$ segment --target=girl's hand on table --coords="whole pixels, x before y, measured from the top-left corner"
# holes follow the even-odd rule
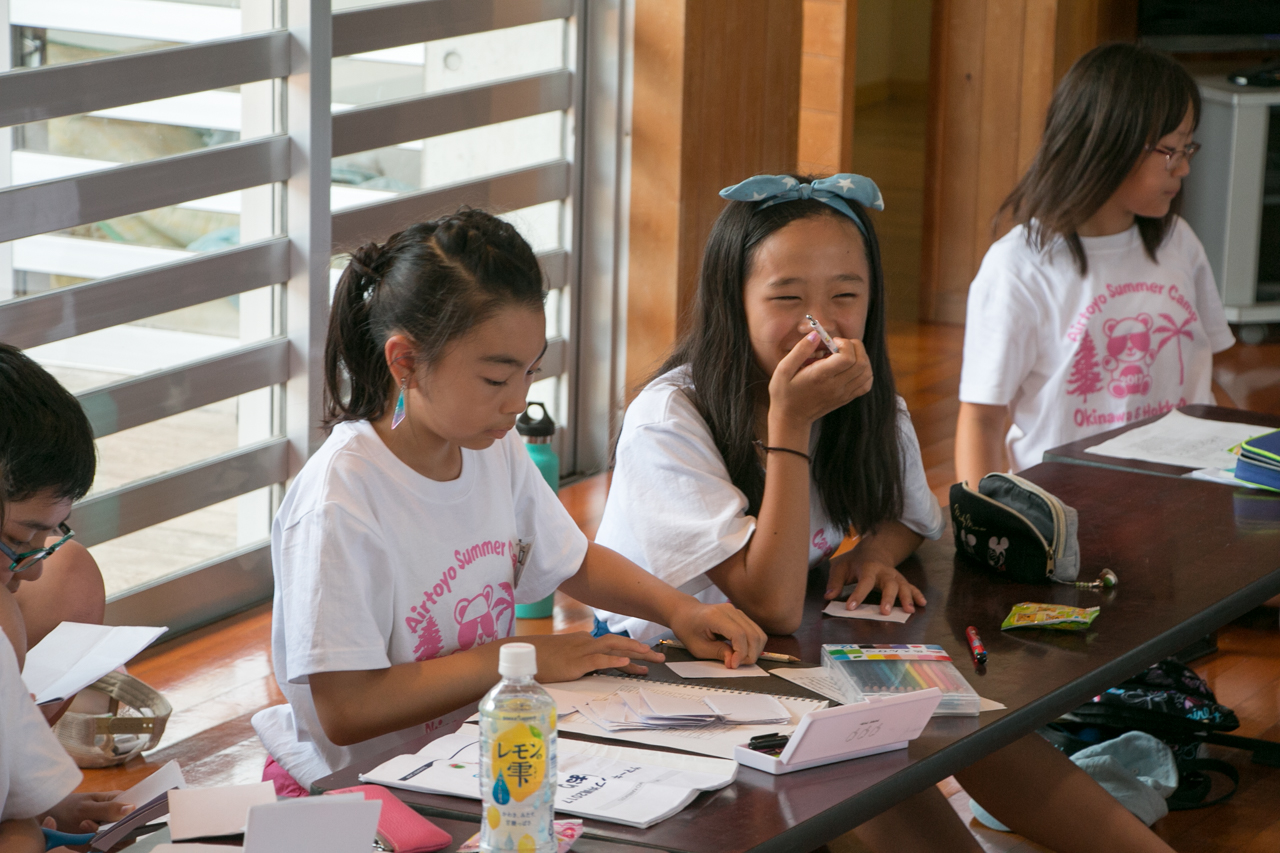
[[[925,606],[927,602],[922,592],[908,581],[894,566],[870,560],[855,564],[854,560],[845,558],[831,560],[827,586],[823,598],[830,601],[838,596],[845,585],[856,581],[856,585],[846,604],[846,608],[850,610],[857,608],[872,590],[877,589],[881,592],[880,612],[885,615],[889,614],[896,600],[906,613],[914,613],[917,606]]]
[[[594,639],[587,631],[564,634],[512,637],[513,641],[532,643],[536,647],[538,667],[536,680],[543,683],[573,681],[597,670],[617,668],[631,674],[642,675],[647,673],[647,667],[632,661],[641,660],[661,663],[666,658],[646,644],[612,633]]]
[[[861,341],[842,338],[834,338],[841,351],[830,355],[815,332],[800,340],[778,364],[769,383],[770,410],[792,425],[807,427],[825,415],[870,391],[874,378],[869,359]]]
[[[767,638],[763,630],[744,613],[729,603],[711,605],[703,604],[694,600],[693,604],[672,616],[670,627],[689,652],[698,658],[722,660],[727,668],[754,663],[762,651]]]

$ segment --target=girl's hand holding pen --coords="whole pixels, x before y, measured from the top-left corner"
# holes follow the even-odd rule
[[[861,341],[835,337],[840,352],[830,354],[816,330],[803,337],[777,365],[769,383],[770,408],[796,427],[807,427],[823,416],[870,391],[874,378],[869,359]]]

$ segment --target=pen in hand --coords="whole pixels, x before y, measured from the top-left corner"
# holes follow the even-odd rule
[[[818,334],[823,343],[832,354],[839,353],[839,348],[835,341],[816,319],[811,315],[805,315],[811,326]]]

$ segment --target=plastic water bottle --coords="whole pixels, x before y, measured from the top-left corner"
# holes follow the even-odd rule
[[[500,648],[499,673],[502,679],[480,702],[480,729],[482,818],[480,848],[485,853],[553,853],[557,847],[553,826],[556,783],[556,703],[534,679],[537,668],[535,647],[527,643],[507,643]]]
[[[530,402],[516,421],[517,432],[525,439],[528,452],[552,490],[558,493],[560,464],[552,443],[557,426],[541,402]],[[516,605],[515,611],[518,618],[545,618],[554,615],[554,593],[539,601]],[[530,411],[536,406],[542,414],[536,420],[531,417]]]

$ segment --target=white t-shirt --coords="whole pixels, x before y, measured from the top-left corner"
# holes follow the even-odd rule
[[[659,578],[706,603],[728,602],[727,596],[706,577],[706,572],[743,549],[755,530],[756,519],[746,514],[748,498],[733,482],[706,423],[684,390],[690,383],[688,368],[680,367],[652,381],[627,408],[617,447],[615,469],[596,542],[624,555]],[[946,524],[925,477],[918,442],[905,405],[899,397],[897,421],[903,466],[904,512],[899,521],[925,537],[938,538]],[[815,484],[810,483],[810,566],[835,552],[846,532],[835,527],[825,514]],[[604,611],[596,611],[614,633],[624,630],[642,642],[667,630],[663,625]]]
[[[313,705],[307,677],[316,672],[383,669],[396,664],[434,659],[512,635],[515,604],[540,601],[581,568],[588,542],[543,478],[515,432],[483,451],[463,450],[461,476],[449,482],[432,481],[409,468],[386,447],[368,422],[339,423],[292,483],[272,526],[272,555],[275,586],[272,633],[273,662],[277,681],[289,703],[256,714],[253,723],[269,752],[303,787],[331,772],[434,730],[445,733],[475,709],[464,709],[430,722],[342,748],[327,740]],[[522,570],[517,574],[517,545],[532,543]]]
[[[1017,227],[990,247],[969,290],[960,391],[961,402],[1010,407],[1013,423],[1006,440],[1014,472],[1039,463],[1045,450],[1189,404],[1214,402],[1211,387],[1212,355],[1234,344],[1202,244],[1180,217],[1157,252],[1158,264],[1147,257],[1136,225],[1121,234],[1082,239],[1088,262],[1087,274],[1081,277],[1067,247],[1060,238],[1040,253],[1027,244],[1025,226]]]
[[[61,745],[32,699],[19,673],[16,653],[7,636],[0,632],[0,821],[32,818],[49,810],[72,792],[82,779],[81,772]]]

